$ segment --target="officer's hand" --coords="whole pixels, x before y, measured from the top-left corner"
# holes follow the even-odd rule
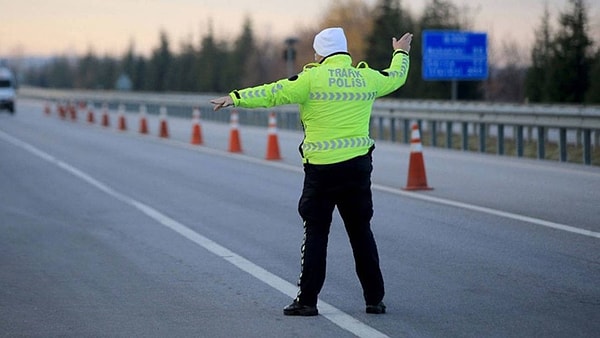
[[[409,33],[405,33],[400,39],[396,39],[394,36],[392,39],[392,46],[394,50],[401,49],[407,52],[411,52],[410,51],[413,34]]]
[[[214,105],[213,110],[216,111],[222,108],[228,107],[233,105],[233,101],[231,97],[228,95],[222,97],[211,100],[210,102]]]

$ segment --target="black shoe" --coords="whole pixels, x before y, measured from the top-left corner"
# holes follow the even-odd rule
[[[295,301],[291,304],[285,307],[283,310],[284,315],[291,316],[314,316],[318,315],[318,311],[316,307],[317,306],[313,306],[303,305],[294,300]]]
[[[381,302],[376,305],[367,305],[366,308],[366,313],[375,314],[384,314],[386,311],[386,307],[384,303],[382,302]]]

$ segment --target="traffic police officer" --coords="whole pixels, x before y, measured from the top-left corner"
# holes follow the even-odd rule
[[[381,71],[373,70],[363,61],[354,67],[347,49],[346,38],[342,27],[326,28],[315,36],[313,45],[317,63],[307,65],[300,74],[268,84],[232,91],[229,95],[211,100],[215,110],[225,107],[234,106],[249,108],[266,107],[288,104],[298,104],[305,137],[299,148],[303,160],[305,176],[303,190],[297,209],[304,222],[304,237],[301,249],[302,253],[298,295],[292,304],[284,308],[284,315],[314,316],[318,314],[317,299],[325,279],[327,245],[333,210],[336,206],[343,220],[354,255],[356,272],[362,287],[367,313],[385,313],[384,296],[384,281],[380,270],[377,246],[370,227],[373,210],[371,187],[372,157],[375,142],[368,136],[371,111],[374,100],[395,91],[405,83],[409,69],[409,54],[412,34],[406,33],[400,39],[392,38],[392,55],[389,68]]]

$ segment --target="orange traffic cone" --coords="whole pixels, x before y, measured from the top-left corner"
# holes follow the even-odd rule
[[[190,143],[195,145],[199,145],[203,144],[202,134],[201,130],[200,121],[200,116],[201,116],[199,108],[195,107],[193,110],[193,114],[192,123],[193,123],[191,140]]]
[[[101,123],[103,127],[109,127],[110,125],[110,116],[109,118],[108,108],[107,104],[103,104],[102,111],[102,123]]]
[[[72,121],[77,121],[77,109],[75,105],[75,104],[71,103],[73,104],[69,104],[69,108],[70,116]]]
[[[415,122],[412,126],[411,141],[411,150],[409,164],[407,183],[406,187],[402,188],[404,190],[431,190],[434,188],[428,187],[427,182],[424,161],[422,153],[422,145],[418,126]]]
[[[273,112],[269,115],[268,126],[268,135],[266,155],[265,158],[268,160],[280,160],[281,158],[278,141],[277,132],[277,127],[276,116]]]
[[[66,110],[65,106],[61,103],[59,103],[58,108],[59,116],[61,119],[65,119],[66,117]]]
[[[93,103],[90,102],[88,105],[87,120],[87,122],[91,124],[95,123],[95,118],[93,108]]]
[[[125,108],[123,104],[120,104],[118,110],[118,130],[125,131],[127,130],[127,127],[125,115]]]
[[[232,111],[230,119],[230,131],[229,148],[229,152],[237,153],[241,153],[242,151],[240,136],[239,131],[239,117],[237,111]]]
[[[160,120],[160,126],[159,137],[164,138],[169,138],[169,135],[167,121],[167,111],[166,107],[162,106],[160,108],[159,118]]]
[[[44,111],[45,115],[49,116],[50,114],[51,116],[51,110],[50,103],[48,102],[46,102],[44,107]]]
[[[146,106],[144,105],[140,105],[140,112],[139,129],[139,133],[144,134],[148,134],[148,125],[146,115]]]
[[[81,114],[85,116],[86,109],[87,105],[87,103],[83,101],[80,101],[77,106],[77,110],[81,112]],[[79,116],[79,113],[78,114]]]

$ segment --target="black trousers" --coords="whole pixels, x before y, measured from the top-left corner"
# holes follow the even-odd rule
[[[334,209],[336,205],[343,220],[353,252],[356,272],[363,289],[363,295],[367,305],[377,305],[384,297],[384,281],[380,270],[377,246],[370,227],[373,210],[371,187],[372,160],[371,149],[368,154],[339,163],[327,165],[304,164],[305,176],[303,190],[298,209],[304,223],[304,237],[302,245],[302,266],[298,284],[300,288],[297,299],[300,304],[314,306],[325,280],[328,237]]]

